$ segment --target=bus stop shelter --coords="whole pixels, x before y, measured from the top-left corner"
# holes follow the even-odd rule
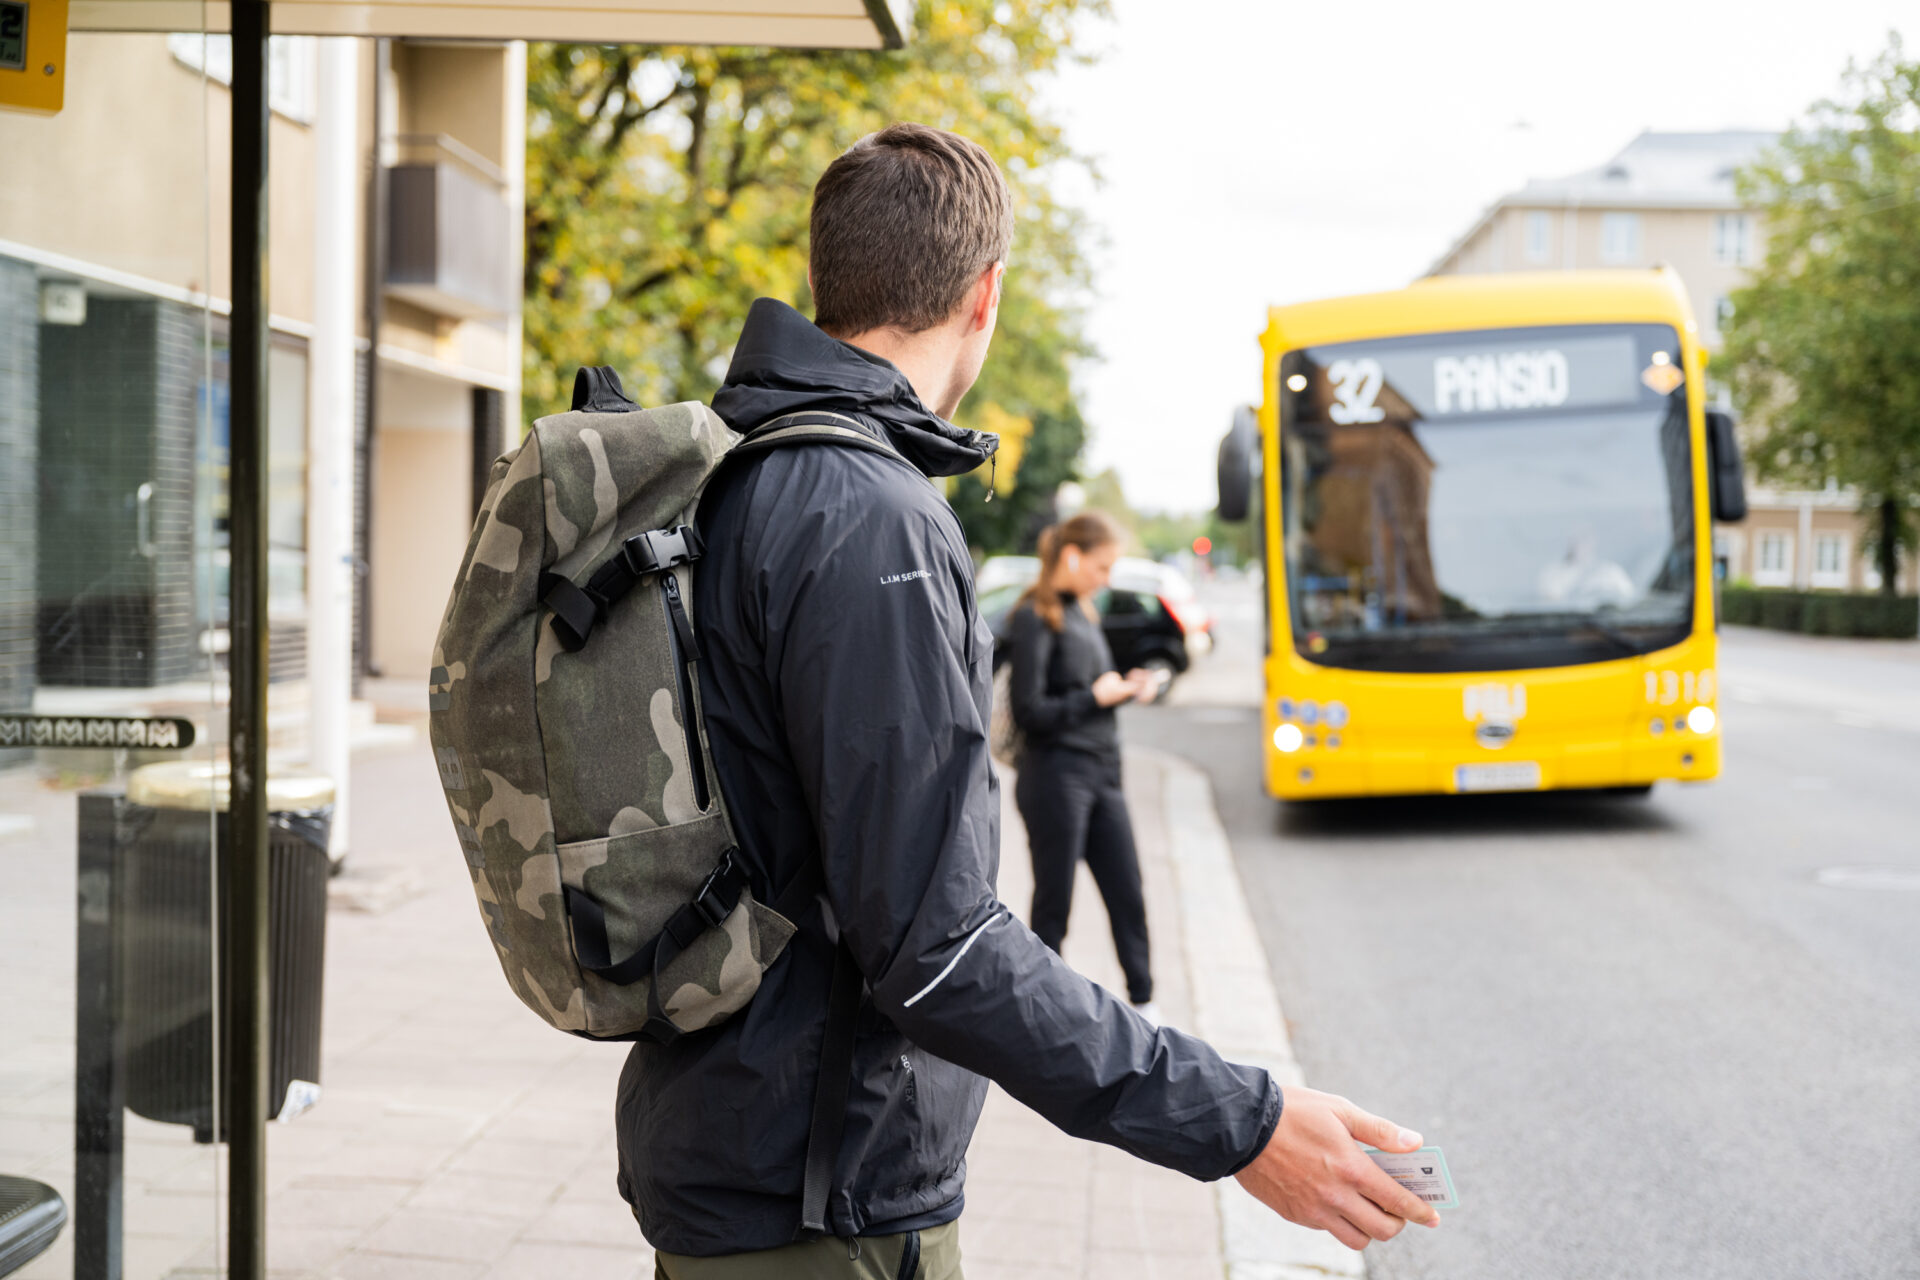
[[[68,27],[75,32],[206,32],[232,35],[232,138],[230,158],[230,623],[229,688],[230,846],[222,851],[230,915],[219,957],[232,982],[228,1010],[232,1066],[219,1086],[230,1150],[226,1194],[229,1274],[250,1279],[265,1275],[267,1074],[269,1037],[267,724],[268,648],[268,386],[269,318],[267,305],[269,72],[269,34],[473,41],[531,40],[592,43],[687,44],[887,49],[903,46],[906,0],[537,0],[513,5],[454,0],[71,0]],[[105,89],[74,81],[65,87],[72,98]]]

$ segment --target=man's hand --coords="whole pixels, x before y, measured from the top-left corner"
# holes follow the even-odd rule
[[[1266,1148],[1235,1176],[1252,1195],[1290,1221],[1329,1232],[1349,1248],[1359,1251],[1372,1241],[1392,1239],[1409,1220],[1434,1228],[1440,1221],[1438,1212],[1386,1175],[1360,1149],[1356,1141],[1385,1151],[1410,1152],[1422,1146],[1421,1136],[1357,1108],[1346,1099],[1305,1088],[1287,1088],[1280,1120]]]

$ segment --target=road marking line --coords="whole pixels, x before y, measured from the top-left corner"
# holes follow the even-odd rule
[[[1920,892],[1920,871],[1886,867],[1828,867],[1815,875],[1816,882],[1825,887],[1848,889]]]

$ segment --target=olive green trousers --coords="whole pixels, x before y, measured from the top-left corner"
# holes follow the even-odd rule
[[[713,1257],[693,1257],[656,1252],[655,1280],[962,1280],[957,1222],[921,1231],[846,1240],[828,1237],[767,1250]]]

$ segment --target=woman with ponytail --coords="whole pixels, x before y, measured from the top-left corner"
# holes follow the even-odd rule
[[[1084,858],[1105,901],[1117,951],[1134,1008],[1156,1022],[1141,874],[1122,786],[1120,753],[1114,707],[1158,692],[1150,672],[1117,673],[1091,597],[1106,585],[1121,545],[1115,524],[1099,512],[1084,512],[1045,530],[1039,538],[1040,575],[1016,605],[1010,620],[1011,712],[1024,740],[1015,797],[1027,829],[1035,887],[1029,926],[1057,953],[1066,935],[1077,864]]]

